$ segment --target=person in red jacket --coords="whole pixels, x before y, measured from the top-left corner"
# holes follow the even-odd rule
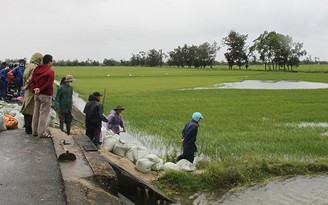
[[[34,105],[34,109],[32,123],[32,134],[41,138],[53,138],[50,134],[46,132],[47,120],[52,104],[53,87],[54,77],[54,72],[51,68],[53,64],[53,57],[47,53],[42,60],[42,64],[37,66],[34,70],[32,76],[30,84],[30,88],[31,92],[35,94],[34,97],[35,104]]]

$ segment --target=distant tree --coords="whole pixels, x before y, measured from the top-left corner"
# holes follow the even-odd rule
[[[231,30],[228,35],[228,36],[223,38],[222,40],[222,44],[227,47],[227,52],[224,54],[227,61],[230,69],[232,69],[233,65],[237,65],[240,70],[241,66],[245,65],[246,68],[248,68],[248,58],[247,54],[246,41],[248,37],[248,35],[243,35],[233,30]]]
[[[265,65],[265,70],[268,64],[269,65],[269,69],[274,68],[272,69],[280,68],[284,67],[284,70],[295,67],[299,66],[300,61],[300,57],[304,56],[307,52],[304,50],[302,50],[303,44],[298,42],[294,43],[291,36],[285,35],[287,36],[274,32],[275,31],[269,32],[265,31],[265,32],[258,37],[258,38],[253,41],[253,44],[250,48],[250,53],[254,54],[256,51],[259,55],[261,60]]]
[[[196,59],[197,65],[194,66],[197,67],[199,66],[204,68],[207,66],[213,67],[212,66],[215,61],[217,51],[219,50],[219,47],[218,47],[216,42],[215,42],[211,45],[210,43],[206,42],[198,46],[198,47],[196,51]]]
[[[103,65],[106,66],[115,66],[119,65],[119,62],[118,62],[112,58],[110,59],[105,58],[103,61]]]

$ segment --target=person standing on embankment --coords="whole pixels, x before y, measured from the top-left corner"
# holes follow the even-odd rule
[[[93,94],[89,96],[88,102],[85,106],[83,113],[85,113],[86,117],[85,118],[86,131],[86,135],[93,141],[96,146],[100,146],[101,145],[100,138],[100,134],[101,130],[102,122],[108,122],[107,118],[103,115],[103,108],[100,102],[100,98],[102,95],[98,92],[94,92]]]
[[[116,108],[112,110],[108,117],[107,116],[108,122],[106,124],[106,129],[111,131],[116,134],[120,134],[120,132],[127,132],[126,131],[125,127],[121,113],[124,109],[125,111],[124,107],[120,106],[117,106]],[[123,130],[121,131],[120,130],[120,126]]]
[[[32,134],[41,138],[53,138],[50,134],[46,132],[46,124],[48,116],[49,115],[52,103],[53,87],[54,77],[55,73],[51,68],[53,64],[53,57],[47,53],[43,58],[42,64],[36,67],[32,75],[32,78],[30,84],[30,91],[34,93],[34,100],[35,102],[32,123]]]
[[[58,113],[59,115],[60,126],[60,130],[64,132],[64,122],[66,125],[66,131],[67,135],[70,135],[71,125],[71,123],[73,119],[72,113],[73,101],[73,89],[71,85],[73,81],[73,76],[71,75],[67,75],[64,81],[60,86],[57,91],[55,99],[55,109]]]
[[[197,152],[196,141],[198,130],[200,120],[204,118],[200,112],[194,112],[192,116],[192,120],[186,124],[183,130],[182,131],[182,138],[181,142],[183,145],[183,153],[177,157],[177,161],[182,160],[180,159],[185,159],[192,163],[193,163],[195,155],[195,152]]]
[[[34,69],[41,63],[43,56],[42,54],[37,52],[33,54],[30,60],[30,62],[26,67],[24,71],[23,78],[23,79],[25,83],[24,94],[24,98],[21,110],[21,112],[24,116],[25,132],[27,134],[32,134],[32,122],[34,107],[34,95],[30,90],[30,83]]]

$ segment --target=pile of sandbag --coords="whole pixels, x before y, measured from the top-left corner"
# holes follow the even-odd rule
[[[0,101],[0,131],[3,131],[9,129],[23,128],[25,125],[24,119],[24,115],[20,112],[22,106],[14,103],[8,103],[4,101]],[[47,120],[47,126],[52,125],[54,124],[54,120],[56,117],[56,113],[52,108],[51,110]]]
[[[103,145],[104,149],[117,155],[122,157],[126,157],[132,162],[136,165],[137,170],[143,173],[148,173],[151,171],[159,171],[172,169],[175,170],[191,171],[195,171],[196,169],[195,165],[186,160],[181,160],[175,164],[176,163],[170,162],[166,162],[164,165],[164,161],[156,155],[149,152],[146,147],[142,146],[138,146],[133,144],[129,144],[123,139],[119,135],[115,134],[110,131],[101,134],[103,135]]]

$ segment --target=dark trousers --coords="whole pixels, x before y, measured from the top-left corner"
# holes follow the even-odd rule
[[[100,139],[100,135],[101,129],[99,127],[87,126],[86,131],[86,135],[92,140],[95,145],[99,145],[101,144]]]
[[[32,123],[33,115],[24,114],[25,131],[26,134],[32,134]]]

